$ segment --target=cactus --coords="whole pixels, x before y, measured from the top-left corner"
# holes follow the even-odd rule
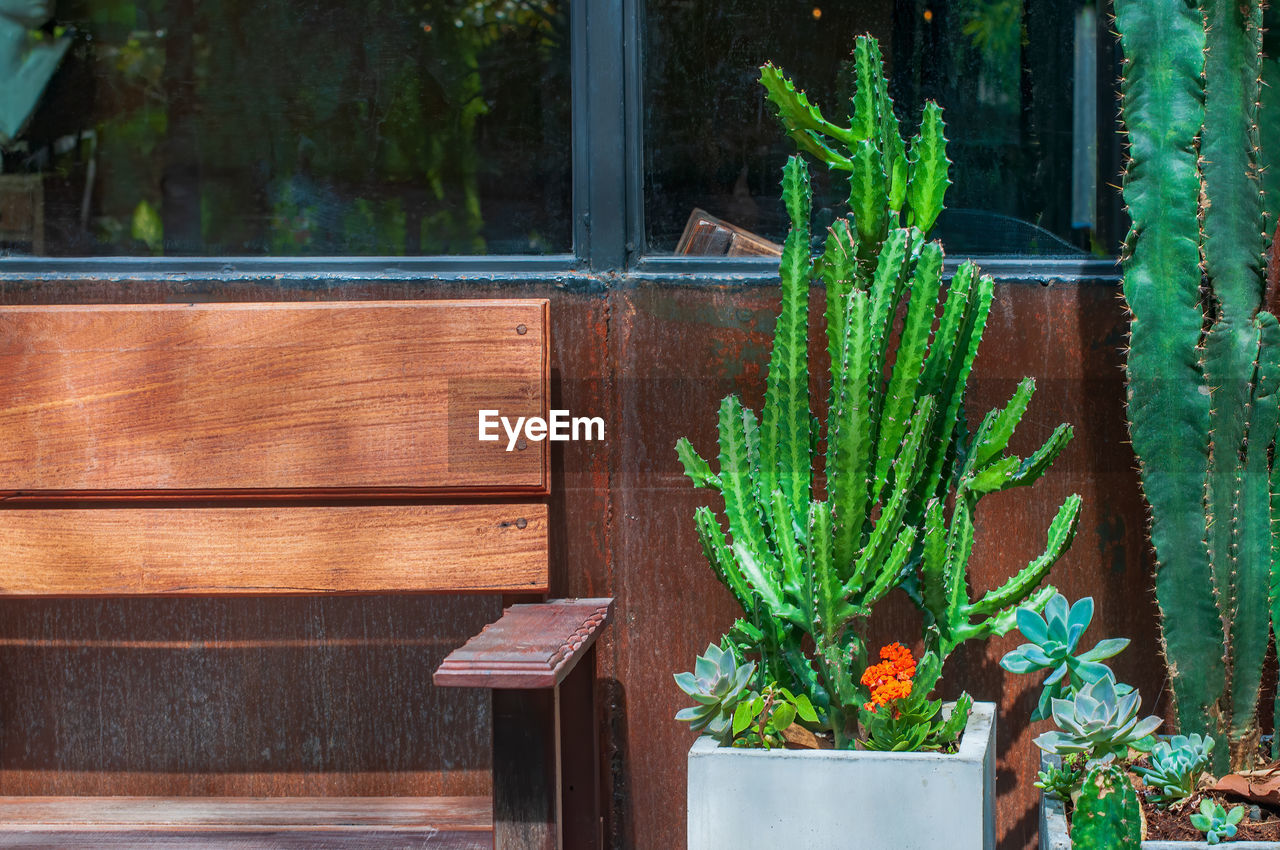
[[[1151,537],[1157,557],[1156,595],[1179,730],[1226,739],[1214,752],[1216,773],[1251,766],[1257,750],[1259,689],[1271,626],[1268,595],[1273,573],[1269,450],[1277,430],[1277,383],[1280,379],[1280,323],[1262,308],[1264,225],[1257,134],[1262,0],[1201,0],[1200,4],[1159,0],[1117,0],[1115,8],[1124,53],[1123,112],[1131,148],[1123,193],[1133,221],[1124,256],[1124,296],[1132,317],[1127,365],[1130,432],[1151,514]]]
[[[696,509],[696,524],[707,560],[746,612],[727,635],[737,653],[759,658],[761,684],[773,681],[808,696],[841,747],[852,747],[866,690],[857,678],[868,661],[862,626],[876,603],[904,580],[909,564],[922,563],[918,596],[927,616],[926,649],[940,662],[963,640],[1008,632],[1023,601],[1040,608],[1055,591],[1038,587],[1071,540],[1078,518],[1080,498],[1070,497],[1050,527],[1047,551],[1002,586],[972,601],[967,578],[975,504],[986,493],[1034,483],[1064,447],[1072,432],[1064,424],[1027,460],[1005,454],[1008,442],[1034,392],[1034,383],[1025,380],[1007,406],[988,415],[972,438],[964,431],[961,401],[990,307],[994,283],[969,262],[960,267],[942,294],[942,247],[922,234],[941,208],[947,168],[940,110],[926,109],[925,125],[909,149],[901,138],[874,40],[862,37],[856,50],[860,83],[849,127],[833,126],[778,70],[766,65],[761,77],[789,132],[803,150],[848,172],[853,216],[835,221],[816,262],[809,256],[810,193],[807,166],[794,155],[783,170],[783,195],[791,222],[780,265],[782,307],[775,333],[761,418],[731,395],[720,406],[718,471],[683,438],[676,451],[693,484],[722,494],[729,536],[709,506]],[[809,287],[815,279],[826,285],[826,337],[831,379],[825,428],[810,412],[807,352]],[[892,332],[899,313],[905,321],[900,336]],[[926,694],[935,684],[917,681]]]
[[[1114,763],[1093,766],[1086,774],[1072,820],[1071,843],[1074,850],[1138,850],[1141,846],[1142,824],[1141,808],[1135,791],[1122,767]]]
[[[693,731],[704,731],[723,745],[730,743],[734,733],[733,726],[734,713],[740,704],[755,696],[749,685],[756,670],[754,662],[738,665],[732,652],[710,644],[704,655],[696,657],[695,671],[675,674],[674,678],[681,690],[695,701],[696,705],[679,711],[674,719],[690,722]]]

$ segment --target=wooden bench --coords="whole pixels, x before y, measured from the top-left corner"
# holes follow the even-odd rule
[[[497,409],[506,417],[548,415],[548,303],[540,300],[487,301],[0,307],[0,595],[39,597],[189,595],[480,593],[538,599],[548,593],[548,443],[529,443],[516,450],[478,439],[478,410]],[[448,657],[434,676],[436,686],[491,688],[493,797],[0,797],[0,847],[539,848],[595,848],[601,846],[592,643],[611,613],[611,599],[515,603],[493,624]]]

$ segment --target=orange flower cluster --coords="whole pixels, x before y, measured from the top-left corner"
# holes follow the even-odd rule
[[[912,688],[911,680],[916,671],[916,662],[909,649],[896,642],[882,648],[880,652],[881,663],[870,666],[864,672],[861,678],[861,684],[871,688],[871,700],[864,705],[865,709],[875,712],[878,706],[888,705],[891,701],[905,698],[910,695]]]

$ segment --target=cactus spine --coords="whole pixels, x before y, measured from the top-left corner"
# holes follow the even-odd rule
[[[1138,850],[1141,846],[1142,821],[1141,809],[1135,790],[1123,768],[1113,762],[1094,766],[1086,775],[1072,820],[1071,843],[1074,850]]]
[[[1024,380],[1005,409],[990,412],[972,438],[964,430],[961,401],[991,304],[994,282],[969,262],[959,268],[942,296],[942,246],[926,240],[920,226],[931,226],[941,210],[947,167],[940,109],[926,108],[924,126],[908,148],[899,133],[875,40],[860,37],[856,49],[858,88],[849,127],[831,124],[775,67],[765,65],[761,78],[799,148],[849,174],[852,216],[834,222],[817,262],[809,254],[810,193],[807,166],[798,155],[787,161],[781,187],[791,223],[780,265],[782,303],[767,375],[764,411],[760,419],[732,395],[720,407],[718,472],[683,438],[676,450],[693,483],[722,493],[729,537],[710,507],[697,508],[695,519],[704,554],[746,613],[728,635],[737,652],[759,657],[761,677],[808,695],[842,748],[853,746],[858,709],[868,696],[857,679],[867,664],[863,625],[876,602],[904,580],[910,564],[921,562],[920,601],[927,615],[928,680],[915,686],[931,690],[947,654],[963,641],[1008,632],[1022,603],[1042,607],[1055,590],[1038,587],[1074,535],[1081,500],[1069,498],[1050,527],[1047,551],[999,588],[972,601],[967,576],[976,501],[987,493],[1035,482],[1064,447],[1072,432],[1064,424],[1027,460],[1006,454],[1007,444],[1033,394],[1034,382]],[[807,351],[809,287],[817,279],[826,285],[826,334],[831,378],[825,429],[810,412]],[[895,346],[891,344],[893,320],[904,307],[904,326]]]
[[[1263,307],[1264,218],[1258,159],[1258,114],[1262,0],[1174,0],[1117,0],[1115,8],[1124,51],[1123,112],[1131,146],[1124,193],[1133,221],[1124,258],[1124,296],[1132,315],[1127,366],[1130,431],[1152,517],[1151,535],[1158,562],[1156,593],[1162,616],[1162,632],[1180,731],[1225,738],[1229,745],[1215,749],[1215,771],[1248,766],[1257,747],[1259,685],[1270,632],[1269,588],[1272,583],[1272,520],[1268,451],[1277,430],[1277,382],[1280,378],[1280,325]]]

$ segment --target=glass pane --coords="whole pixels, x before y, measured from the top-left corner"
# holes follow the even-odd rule
[[[562,0],[65,0],[0,0],[0,254],[97,255],[399,255],[566,252],[571,250],[568,15]]]
[[[645,143],[647,243],[650,251],[712,254],[765,252],[785,235],[786,223],[778,186],[782,164],[792,151],[758,82],[758,67],[768,59],[781,67],[831,118],[845,121],[852,86],[849,56],[855,35],[869,31],[879,39],[904,135],[914,134],[925,99],[936,99],[944,108],[954,183],[935,233],[953,254],[1110,254],[1119,239],[1113,93],[1097,84],[1115,79],[1111,41],[1092,4],[1073,0],[1049,3],[1020,0],[862,0],[856,3],[687,0],[648,0],[647,11]],[[815,175],[815,210],[821,226],[842,212],[847,186],[824,173]]]

